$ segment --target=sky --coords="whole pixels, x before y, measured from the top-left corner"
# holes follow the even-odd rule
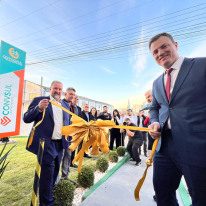
[[[114,108],[126,107],[129,99],[131,107],[135,104],[142,104],[145,100],[144,93],[152,88],[153,81],[163,73],[163,69],[156,64],[149,51],[148,46],[148,42],[151,37],[161,32],[167,32],[173,35],[179,46],[178,51],[181,57],[206,57],[206,2],[203,0],[188,0],[186,5],[185,1],[141,0],[45,0],[38,1],[17,0],[2,0],[0,6],[0,39],[9,43],[27,52],[25,79],[40,84],[42,75],[43,79],[43,85],[49,87],[53,80],[62,81],[65,91],[67,87],[73,86],[76,90],[78,95],[99,101],[105,102],[114,106]]]

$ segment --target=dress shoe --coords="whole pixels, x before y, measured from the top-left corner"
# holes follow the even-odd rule
[[[141,161],[137,162],[136,161],[135,166],[140,166],[141,165]]]
[[[70,167],[77,168],[79,167],[75,164],[71,164]]]
[[[147,157],[147,153],[144,153],[144,156]]]
[[[92,158],[86,154],[84,154],[84,157],[87,158]]]
[[[156,203],[156,195],[154,195],[153,198]]]
[[[135,161],[134,158],[130,158],[130,161]]]

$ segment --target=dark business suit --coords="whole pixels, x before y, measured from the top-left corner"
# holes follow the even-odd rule
[[[34,134],[32,145],[28,148],[28,142],[26,149],[31,152],[37,155],[38,151],[39,142],[40,138],[45,138],[45,142],[42,163],[40,180],[39,187],[40,202],[40,206],[48,206],[53,205],[53,201],[52,190],[58,174],[63,150],[64,149],[68,148],[68,143],[63,135],[61,140],[52,140],[53,131],[54,129],[54,125],[53,112],[51,103],[49,103],[48,107],[45,112],[45,117],[41,124],[37,126]],[[49,95],[48,97],[38,97],[33,99],[27,111],[24,115],[23,119],[25,123],[29,123],[34,122],[35,126],[42,118],[42,112],[39,112],[38,106],[39,102],[43,99],[50,99]],[[63,111],[63,119],[64,125],[70,125],[70,115]],[[67,107],[66,103],[62,100],[62,106],[66,108]]]
[[[75,114],[82,118],[82,114],[81,107],[77,106],[75,107],[73,104],[72,107]],[[74,150],[71,155],[71,164],[72,166],[72,162],[75,156],[75,154],[76,150]],[[77,107],[78,113],[76,110]]]
[[[111,120],[112,118],[110,113],[107,113],[109,117],[108,119],[106,117],[104,114],[104,112],[102,112],[96,117],[99,119],[105,120]]]
[[[206,183],[206,163],[205,159],[206,153],[206,74],[206,58],[195,58],[191,59],[185,58],[181,67],[175,83],[169,103],[166,95],[162,75],[154,81],[153,88],[153,97],[150,111],[151,123],[159,122],[161,127],[161,136],[154,159],[154,169],[153,182],[157,198],[158,206],[170,206],[177,205],[175,192],[179,185],[182,174],[185,177],[193,203],[193,206],[201,206],[206,205],[206,191],[205,187]],[[171,130],[167,130],[166,123],[168,117],[170,117],[171,125]]]

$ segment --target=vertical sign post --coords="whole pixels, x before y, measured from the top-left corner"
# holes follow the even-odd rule
[[[25,66],[26,52],[23,51],[3,41],[0,41],[0,138],[2,138],[10,136],[19,135],[20,131],[21,113],[23,93],[24,81]]]

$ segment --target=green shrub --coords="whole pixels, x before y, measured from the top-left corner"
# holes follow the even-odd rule
[[[94,183],[94,172],[91,167],[87,166],[83,166],[85,167],[82,167],[81,171],[78,175],[77,181],[79,185],[85,188],[90,188]]]
[[[125,148],[121,147],[118,147],[116,151],[118,155],[118,156],[123,157],[125,154]]]
[[[73,184],[70,181],[66,180],[61,180],[59,183],[54,186],[53,191],[54,202],[54,206],[72,206],[72,204],[74,196],[74,192],[75,188]]]
[[[118,162],[118,155],[116,151],[110,151],[109,156],[109,160],[112,162]]]
[[[108,169],[109,165],[109,163],[108,159],[104,158],[106,157],[102,157],[98,159],[96,163],[96,168],[102,172],[104,172]]]

